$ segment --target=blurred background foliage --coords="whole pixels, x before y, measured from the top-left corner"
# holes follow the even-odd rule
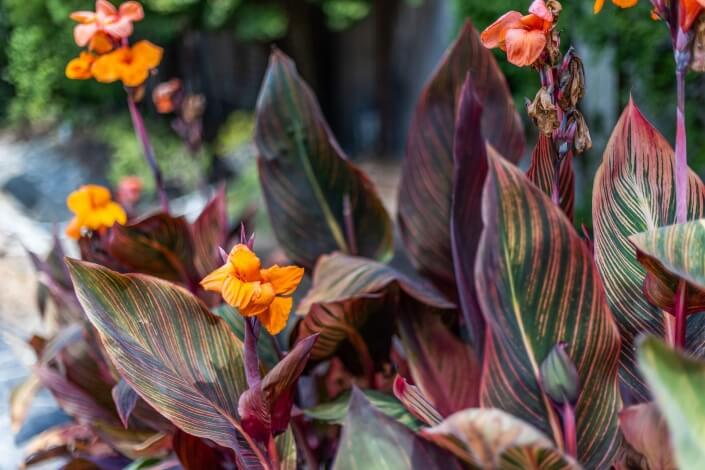
[[[384,97],[398,86],[399,78],[379,64],[400,60],[389,56],[392,30],[402,8],[417,7],[431,0],[208,0],[144,0],[146,19],[136,25],[136,37],[144,37],[167,48],[159,79],[168,79],[191,67],[204,69],[221,60],[199,42],[194,47],[192,37],[227,35],[240,49],[224,49],[237,63],[250,64],[253,86],[242,92],[246,99],[227,98],[221,103],[210,102],[205,122],[206,143],[197,159],[190,155],[169,127],[169,119],[158,115],[148,104],[146,117],[169,183],[186,192],[224,170],[231,175],[252,174],[249,145],[256,88],[270,44],[275,43],[294,56],[304,76],[311,82],[335,131],[348,114],[337,106],[346,85],[333,86],[352,73],[334,64],[349,60],[330,45],[347,30],[371,22],[377,43],[371,51],[360,44],[359,52],[373,56],[374,85],[381,90],[376,98],[381,120],[407,121],[408,115],[400,119]],[[106,86],[91,81],[77,82],[64,78],[64,64],[78,53],[70,32],[75,24],[68,18],[71,11],[92,8],[91,0],[0,0],[0,63],[0,126],[37,132],[68,121],[73,129],[90,133],[112,151],[107,178],[114,183],[127,174],[143,175],[146,184],[150,183],[124,109],[124,94],[118,85]],[[585,112],[596,141],[595,149],[575,165],[584,166],[584,174],[590,175],[617,116],[631,94],[656,126],[672,141],[674,133],[674,104],[673,58],[664,25],[649,19],[649,2],[642,2],[635,8],[622,11],[609,3],[600,15],[592,15],[592,0],[566,1],[560,24],[564,50],[573,43],[587,60],[588,100],[597,101],[608,95],[607,114]],[[530,0],[444,0],[453,17],[447,28],[433,33],[447,45],[467,16],[480,30],[509,9],[526,10]],[[687,112],[690,160],[697,171],[705,166],[705,108],[699,105],[705,93],[702,76],[689,75]],[[524,97],[533,97],[539,85],[535,72],[510,66],[500,52],[497,59],[509,79],[518,107],[523,109]],[[588,220],[591,182],[585,181],[578,196],[578,220]],[[609,68],[614,81],[589,80],[593,62]],[[395,145],[363,153],[399,157],[403,150],[403,139],[397,139]],[[198,92],[204,78],[197,76],[190,85]],[[424,40],[425,30],[406,32]],[[533,141],[534,129],[528,125],[529,141]],[[259,55],[241,54],[249,50],[258,50]],[[351,144],[352,154],[358,153],[358,147]],[[371,81],[366,74],[360,80]]]

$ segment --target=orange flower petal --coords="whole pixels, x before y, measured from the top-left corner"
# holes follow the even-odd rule
[[[681,2],[679,11],[680,17],[679,21],[681,29],[685,32],[688,32],[691,28],[694,22],[699,16],[703,8],[701,4],[698,0],[680,0]]]
[[[88,23],[94,22],[96,17],[95,12],[89,11],[77,11],[70,14],[70,18],[75,21],[83,24]]]
[[[621,8],[630,8],[635,6],[638,2],[638,0],[612,0],[612,3],[616,5]]]
[[[481,34],[481,41],[486,48],[494,48],[499,46],[503,39],[503,35],[509,27],[516,24],[522,17],[521,13],[514,11],[509,11],[502,16],[484,30]]]
[[[259,290],[255,292],[249,304],[241,309],[241,313],[246,316],[252,316],[261,314],[267,310],[275,298],[275,294],[271,284],[267,283],[264,284],[254,283],[259,285]]]
[[[544,32],[540,30],[535,30],[529,31],[518,29],[511,29],[506,33],[505,40],[505,45],[509,62],[520,67],[529,66],[538,60],[542,53],[546,45],[546,36]]]
[[[259,259],[245,244],[237,244],[231,251],[228,258],[233,265],[237,273],[237,277],[243,281],[249,282],[258,281],[260,280],[260,268],[261,264]]]
[[[604,6],[604,1],[606,0],[596,0],[594,4],[593,10],[594,14],[596,14],[600,12]]]
[[[230,263],[226,263],[226,264],[215,270],[209,274],[203,279],[200,281],[200,285],[206,290],[221,293],[223,289],[223,285],[227,277],[234,274],[233,269]]]
[[[67,65],[65,71],[66,78],[77,80],[83,80],[92,78],[92,65],[94,58],[91,54],[82,52],[80,56],[71,60]]]
[[[112,3],[107,0],[96,0],[96,13],[108,17],[117,15],[118,11]]]
[[[81,235],[81,230],[82,224],[78,217],[74,217],[67,226],[65,230],[66,235],[70,238],[76,240],[80,239]]]
[[[529,12],[535,15],[545,21],[549,22],[553,22],[554,18],[552,13],[548,9],[545,4],[544,0],[534,0],[529,8]]]
[[[148,69],[156,68],[162,60],[163,52],[162,48],[146,40],[141,40],[132,47],[133,60],[138,61],[145,67]]]
[[[144,12],[141,4],[135,1],[128,1],[121,4],[119,8],[119,15],[128,19],[131,21],[141,21],[144,17]]]
[[[97,81],[105,83],[110,83],[121,79],[122,73],[126,59],[126,54],[130,53],[124,48],[120,48],[112,52],[101,56],[93,64],[92,72]]]
[[[103,30],[107,33],[114,37],[123,39],[128,37],[132,34],[133,30],[133,26],[131,21],[126,18],[118,17],[116,20],[104,25],[103,26]]]
[[[277,295],[291,295],[295,290],[301,281],[304,274],[304,269],[297,266],[292,266],[280,267],[274,264],[274,266],[260,271],[262,280],[261,281],[271,283],[274,291]]]
[[[250,303],[255,294],[260,288],[259,283],[251,282],[243,282],[234,276],[227,276],[223,282],[222,295],[224,300],[230,305],[240,310],[242,315],[249,316],[245,311],[245,309]]]
[[[276,297],[267,310],[258,316],[258,320],[271,335],[275,335],[281,332],[286,326],[290,312],[291,312],[293,301],[291,297]]]
[[[112,39],[105,33],[99,30],[91,39],[89,43],[88,48],[98,54],[105,54],[113,50],[114,46]]]
[[[96,23],[87,23],[85,24],[79,24],[74,27],[74,39],[76,43],[79,47],[85,47],[98,30]]]
[[[121,79],[124,85],[128,87],[137,87],[146,81],[149,76],[149,70],[138,64],[133,64],[126,66],[122,69],[121,75]]]
[[[69,194],[66,201],[68,209],[73,213],[77,215],[83,214],[89,212],[92,208],[91,198],[88,190],[87,190],[85,186],[76,190]]]

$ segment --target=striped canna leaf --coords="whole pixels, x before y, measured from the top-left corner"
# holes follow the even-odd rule
[[[451,453],[420,437],[401,423],[377,410],[359,389],[353,388],[348,413],[343,425],[338,451],[333,466],[333,470],[380,469],[409,470],[414,469],[435,469],[454,470],[463,468],[460,463]]]
[[[477,408],[464,410],[453,414],[434,427],[422,431],[423,436],[440,446],[447,449],[474,468],[491,469],[580,470],[579,465],[560,451],[548,437],[527,423],[499,409],[482,409]]]
[[[555,167],[554,162],[557,157],[555,149],[549,136],[541,133],[535,148],[531,156],[531,162],[527,172],[527,177],[546,194],[551,197],[553,190],[553,177],[555,173]],[[560,164],[559,171],[559,196],[560,206],[569,219],[573,220],[573,213],[575,197],[574,176],[572,165],[573,155],[569,153]]]
[[[238,435],[241,431],[237,410],[239,396],[247,389],[243,363],[243,345],[231,332],[225,322],[212,315],[202,303],[187,291],[171,283],[144,275],[123,275],[91,263],[66,259],[78,297],[88,318],[100,334],[108,354],[123,378],[146,402],[184,431],[195,436],[210,439],[223,447],[237,448]]]
[[[276,49],[272,54],[257,103],[254,139],[259,154],[258,161],[260,181],[275,235],[289,257],[297,264],[311,269],[320,255],[336,251],[378,259],[385,259],[391,256],[393,242],[391,221],[368,177],[347,159],[329,128],[311,90],[298,74],[293,61]]]
[[[347,340],[358,350],[366,348],[366,343],[386,344],[387,350],[393,333],[394,316],[399,296],[408,297],[419,303],[442,309],[452,309],[453,305],[432,288],[410,279],[388,266],[365,258],[348,256],[340,253],[320,257],[314,271],[312,288],[298,306],[297,313],[303,317],[297,328],[297,342],[315,333],[320,333],[311,353],[312,360],[316,361],[328,358],[335,354],[340,344]]]
[[[617,453],[620,443],[617,426],[617,413],[621,405],[617,376],[620,343],[617,328],[610,314],[600,279],[587,246],[564,215],[541,190],[532,184],[519,169],[502,159],[490,155],[488,176],[483,197],[483,220],[485,225],[476,266],[479,301],[488,326],[481,391],[481,406],[500,408],[525,421],[552,438],[560,450],[564,447],[558,413],[540,385],[539,366],[558,342],[566,342],[568,354],[577,368],[581,389],[576,405],[578,460],[588,468],[607,468]]]
[[[668,142],[644,117],[631,100],[615,128],[606,148],[603,159],[595,177],[593,197],[594,251],[596,264],[603,280],[608,301],[622,337],[620,377],[630,401],[648,401],[649,393],[638,371],[635,355],[635,340],[641,333],[664,337],[672,337],[673,317],[648,301],[642,291],[647,271],[637,260],[636,251],[628,237],[674,223],[675,217],[674,154]],[[688,198],[688,218],[702,218],[705,202],[705,187],[696,175],[690,171]]]
[[[523,128],[505,79],[491,52],[480,43],[479,36],[471,22],[467,21],[455,42],[450,47],[423,91],[410,126],[399,194],[399,223],[403,240],[411,260],[419,271],[445,290],[455,283],[451,251],[450,222],[453,176],[453,151],[456,114],[462,87],[469,72],[476,85],[476,93],[486,110],[482,118],[482,131],[486,139],[501,154],[515,163],[522,157],[524,143]]]

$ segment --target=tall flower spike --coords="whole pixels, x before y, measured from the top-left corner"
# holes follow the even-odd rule
[[[256,255],[246,244],[240,243],[232,249],[225,264],[208,275],[200,282],[203,288],[210,291],[219,292],[222,296],[226,303],[238,309],[241,314],[246,317],[255,316],[270,334],[277,334],[283,330],[287,323],[293,302],[292,295],[303,277],[304,269],[296,266],[289,266],[281,267],[277,265],[262,270],[260,260]]]
[[[115,223],[124,224],[127,218],[124,209],[117,203],[113,202],[109,191],[107,188],[97,185],[85,185],[70,194],[66,200],[68,208],[75,216],[66,229],[67,236],[74,239],[80,239],[82,229],[97,230],[113,226]]]

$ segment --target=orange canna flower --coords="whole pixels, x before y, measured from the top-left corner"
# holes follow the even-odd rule
[[[109,83],[119,80],[127,87],[137,87],[146,81],[150,71],[160,64],[163,53],[163,49],[146,40],[141,40],[131,47],[122,47],[100,57],[95,60],[92,69],[93,75],[98,82]]]
[[[92,78],[92,66],[95,60],[95,56],[88,52],[81,52],[79,57],[71,60],[67,65],[65,70],[65,74],[67,78],[75,80],[84,80]]]
[[[529,66],[535,63],[540,57],[546,47],[548,34],[553,26],[554,17],[545,4],[544,0],[534,0],[529,9],[529,15],[524,15],[516,11],[511,11],[505,14],[484,30],[481,35],[481,41],[486,48],[493,48],[497,47],[506,52],[509,62],[520,67]]]
[[[88,48],[89,50],[98,54],[104,54],[109,52],[113,50],[115,46],[114,40],[106,33],[102,32],[97,32],[92,38],[89,43]]]
[[[155,87],[152,97],[156,108],[159,113],[166,114],[174,112],[178,106],[176,102],[178,97],[182,91],[182,85],[181,80],[175,78],[162,83]]]
[[[292,295],[303,277],[304,269],[296,266],[280,267],[276,265],[266,269],[261,269],[260,260],[245,244],[238,244],[232,249],[225,264],[208,275],[201,282],[202,287],[209,291],[219,292],[228,304],[238,309],[243,316],[247,317],[256,316],[260,322],[270,334],[277,334],[283,330],[286,325],[293,303]]]
[[[122,4],[118,9],[111,3],[107,0],[96,0],[96,11],[78,11],[71,14],[70,18],[79,23],[74,29],[74,38],[77,45],[84,48],[98,32],[103,32],[116,39],[123,39],[128,37],[132,34],[133,28],[132,23],[143,19],[144,13],[141,5],[135,1],[129,1]]]
[[[73,192],[68,196],[66,201],[69,209],[75,216],[66,229],[66,233],[70,238],[77,239],[81,238],[81,230],[85,228],[92,230],[96,230],[113,226],[115,223],[124,224],[127,218],[124,210],[120,205],[112,201],[110,192],[107,188],[97,185],[86,185]]]

